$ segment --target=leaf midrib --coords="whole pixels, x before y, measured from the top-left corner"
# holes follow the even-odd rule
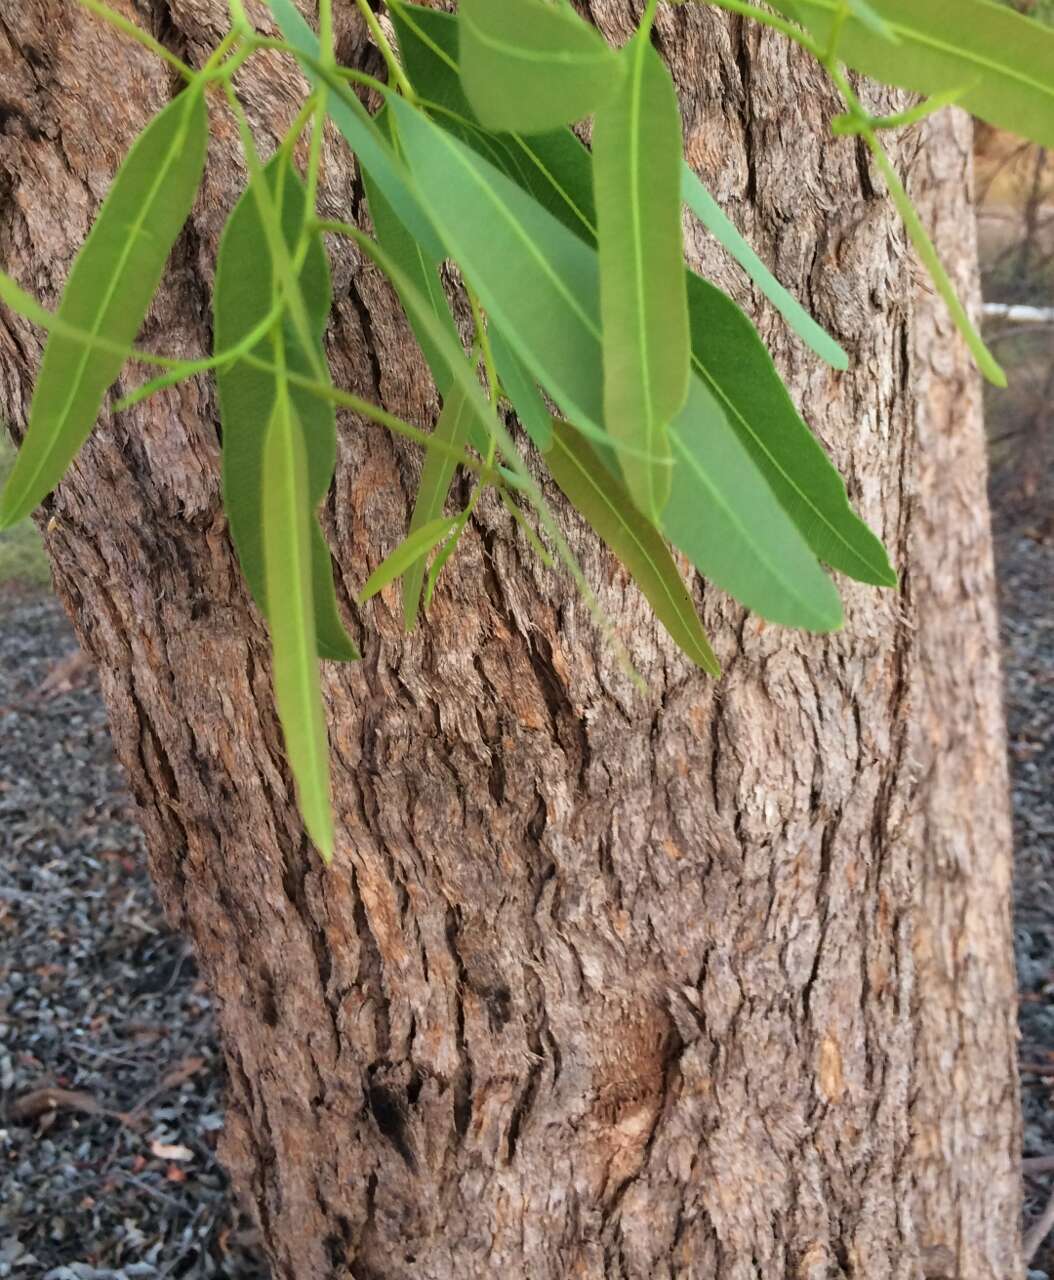
[[[153,208],[157,195],[164,185],[173,163],[173,156],[179,154],[189,126],[190,110],[196,95],[202,91],[195,87],[187,90],[188,105],[182,122],[151,185],[147,198],[139,208],[135,219],[131,225],[131,233],[123,242],[116,269],[112,273],[92,327],[85,331],[93,337],[100,337],[100,327],[120,282],[125,265],[143,229],[147,215]],[[93,348],[82,345],[68,394],[58,420],[64,425],[78,394]],[[23,494],[32,490],[62,442],[61,431],[54,435],[31,475],[23,484]]]
[[[544,255],[540,254],[532,239],[526,235],[517,218],[509,218],[506,207],[494,191],[481,179],[473,166],[459,150],[451,146],[445,131],[437,126],[438,131],[444,139],[444,146],[446,150],[469,176],[475,188],[483,193],[491,205],[503,216],[503,220],[513,231],[554,287],[556,291],[590,334],[599,341],[601,337],[600,331],[589,316],[581,307]]]

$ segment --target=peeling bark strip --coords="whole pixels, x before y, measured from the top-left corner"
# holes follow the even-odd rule
[[[499,504],[483,502],[419,634],[403,641],[396,592],[385,593],[359,622],[352,594],[407,527],[415,452],[347,416],[326,523],[363,664],[326,670],[339,827],[337,863],[323,874],[303,843],[273,717],[264,636],[241,583],[220,512],[215,401],[208,380],[185,385],[100,427],[44,514],[58,587],[83,641],[100,664],[115,734],[150,840],[153,873],[172,916],[188,930],[218,1001],[232,1084],[225,1157],[256,1209],[277,1278],[608,1280],[946,1277],[998,1280],[1017,1274],[1017,1141],[1005,786],[978,392],[959,345],[928,296],[916,297],[914,264],[857,140],[823,141],[833,104],[815,71],[782,41],[695,4],[662,11],[655,36],[681,90],[689,156],[780,276],[853,355],[848,376],[825,370],[766,312],[762,327],[805,410],[904,573],[901,594],[846,585],[847,629],[822,640],[766,628],[697,583],[697,596],[727,674],[718,686],[693,673],[589,534],[566,514],[567,532],[647,682],[646,697],[633,691],[564,578],[542,569]],[[52,303],[129,138],[173,90],[167,71],[66,0],[28,0],[0,11],[0,261]],[[389,288],[346,244],[334,246],[337,302],[329,342],[336,380],[413,420],[433,419],[437,403]],[[232,122],[215,103],[210,170],[143,339],[188,356],[209,346],[209,290],[219,231],[242,183]],[[968,129],[951,116],[904,135],[896,155],[969,279]],[[180,56],[199,63],[226,23],[223,0],[157,0],[137,11]],[[260,139],[278,137],[304,89],[285,59],[259,57],[240,82]],[[24,424],[41,335],[6,315],[0,325],[0,412]],[[359,182],[345,150],[333,145],[322,191],[326,211],[359,213]],[[692,260],[750,302],[735,269],[693,225]],[[630,34],[629,0],[592,0],[592,17],[614,42]],[[349,6],[340,6],[342,58],[375,62]]]

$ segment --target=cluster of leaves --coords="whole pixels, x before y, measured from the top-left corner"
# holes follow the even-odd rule
[[[684,266],[683,205],[722,242],[805,343],[837,370],[848,367],[847,356],[773,278],[685,163],[675,87],[650,38],[659,0],[649,0],[636,35],[615,51],[562,0],[461,0],[457,15],[387,0],[400,51],[397,57],[367,0],[356,0],[389,69],[387,84],[335,62],[331,0],[320,0],[317,36],[290,0],[269,0],[282,37],[261,36],[231,0],[232,30],[198,72],[97,0],[79,1],[177,67],[187,86],[142,132],[119,172],[53,315],[1,275],[0,299],[50,331],[23,446],[0,501],[0,528],[24,518],[60,480],[128,359],[155,365],[162,373],[115,404],[117,412],[181,378],[215,370],[223,424],[223,497],[244,575],[272,633],[276,699],[306,829],[325,859],[332,855],[333,831],[319,660],[358,657],[337,608],[330,558],[316,513],[334,474],[337,406],[346,406],[425,447],[423,474],[407,537],[363,585],[360,603],[401,577],[405,625],[412,627],[485,488],[494,488],[543,557],[549,557],[532,519],[604,621],[502,415],[507,403],[562,491],[626,566],[683,652],[706,672],[719,670],[668,545],[679,548],[702,575],[772,622],[826,632],[842,624],[841,600],[823,564],[876,587],[898,581],[881,544],[850,508],[843,482],[796,410],[750,320],[725,294]],[[990,0],[774,0],[778,15],[740,0],[709,1],[784,32],[824,64],[847,104],[834,129],[865,137],[921,254],[988,377],[1002,375],[968,320],[878,138],[883,129],[909,124],[951,100],[1045,142],[1054,139],[1054,37]],[[332,384],[322,341],[332,301],[325,236],[349,236],[394,285],[436,382],[443,412],[430,434]],[[206,159],[209,94],[223,96],[238,123],[250,181],[224,229],[216,271],[214,355],[178,362],[132,346],[173,245],[194,201]],[[297,58],[312,92],[276,154],[261,160],[234,85],[238,68],[264,47]],[[315,215],[324,122],[331,119],[361,164],[375,235]],[[930,96],[921,106],[892,119],[873,119],[850,88],[846,66]],[[471,352],[464,351],[438,271],[445,260],[456,264],[476,323]],[[469,503],[453,516],[445,508],[458,466],[477,478]],[[292,162],[296,141],[310,128],[309,160],[302,176]],[[372,88],[384,106],[371,116],[354,87]],[[591,150],[569,126],[593,117]]]

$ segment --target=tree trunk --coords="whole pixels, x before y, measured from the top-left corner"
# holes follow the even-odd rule
[[[335,865],[324,871],[303,838],[272,706],[265,631],[244,590],[221,514],[215,393],[204,378],[102,423],[42,515],[57,585],[83,642],[99,664],[115,735],[150,841],[152,872],[171,917],[188,931],[217,1000],[231,1080],[224,1157],[255,1208],[276,1277],[435,1280],[951,1278],[1001,1280],[1020,1274],[1009,851],[999,678],[978,387],[961,346],[920,274],[861,145],[824,137],[835,103],[816,70],[779,38],[697,4],[662,9],[656,36],[681,91],[689,157],[769,262],[852,353],[848,375],[826,370],[766,311],[759,322],[800,403],[903,572],[899,594],[842,583],[849,621],[841,634],[820,639],[767,627],[697,580],[695,593],[726,673],[716,684],[698,675],[673,649],[624,575],[550,490],[572,542],[648,686],[643,695],[629,683],[564,576],[541,567],[499,504],[483,502],[419,632],[404,641],[393,593],[359,611],[353,593],[404,534],[419,463],[414,450],[349,415],[325,517],[347,614],[366,656],[356,667],[325,666],[339,832]],[[67,0],[25,0],[0,12],[0,262],[51,303],[134,131],[173,93],[169,72]],[[437,401],[388,286],[346,245],[333,245],[337,301],[329,341],[336,381],[413,420],[432,421]],[[209,347],[209,291],[220,230],[243,181],[231,119],[213,102],[214,136],[206,182],[143,339],[187,355]],[[894,141],[894,151],[968,289],[974,278],[968,123],[948,113]],[[198,64],[225,28],[224,0],[120,2],[180,55]],[[303,88],[287,59],[257,57],[238,82],[261,142],[270,144],[294,115]],[[0,413],[23,424],[42,338],[8,314],[0,324]],[[362,215],[361,186],[347,153],[333,144],[321,196],[336,215]],[[757,312],[758,302],[717,247],[692,226],[691,259]],[[592,0],[591,14],[612,41],[625,39],[638,4]],[[376,63],[350,6],[340,7],[342,61]]]

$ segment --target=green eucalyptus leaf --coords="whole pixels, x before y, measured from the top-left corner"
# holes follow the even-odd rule
[[[404,61],[412,83],[423,98],[446,109],[437,115],[437,122],[496,166],[531,195],[566,226],[591,244],[595,242],[595,217],[590,153],[572,131],[565,129],[527,136],[517,133],[492,134],[479,127],[464,127],[451,113],[463,118],[471,126],[480,124],[462,88],[458,66],[459,24],[456,16],[395,0],[391,10]]]
[[[88,237],[77,256],[57,312],[59,323],[114,345],[112,350],[87,345],[65,333],[54,330],[48,339],[35,388],[27,433],[0,501],[0,528],[13,524],[32,511],[57,484],[94,426],[106,391],[119,374],[125,355],[142,323],[173,244],[190,211],[204,168],[208,129],[203,89],[196,85],[182,93],[152,120],[134,143],[117,174]]]
[[[308,497],[314,509],[328,491],[336,461],[336,430],[334,405],[282,381],[274,359],[275,343],[281,340],[285,364],[294,372],[313,376],[313,367],[290,324],[261,341],[252,353],[269,363],[269,370],[244,360],[233,361],[216,372],[223,433],[223,484],[225,509],[243,573],[261,612],[270,617],[263,545],[265,519],[262,478],[265,431],[280,391],[293,399],[304,436],[308,462]],[[233,347],[273,311],[277,285],[259,208],[250,187],[243,193],[228,220],[219,248],[214,296],[214,340],[217,351]],[[320,529],[316,529],[311,544],[319,655],[334,660],[354,660],[359,654],[341,622],[335,594],[330,556]],[[331,307],[331,286],[327,258],[319,236],[312,239],[299,276],[317,353],[324,358],[321,338]],[[298,242],[306,211],[304,186],[281,151],[269,163],[264,174],[273,193],[279,193],[283,236],[292,252]]]
[[[379,565],[369,577],[358,597],[359,604],[365,603],[433,550],[455,527],[458,517],[439,517],[431,520],[416,529]]]
[[[506,135],[486,146],[479,131],[459,127],[442,113],[436,121],[497,166],[569,228],[591,245],[596,244],[596,216],[591,155],[574,133],[567,129],[535,136]],[[453,15],[401,3],[392,11],[411,80],[423,97],[475,120],[461,89],[457,62],[458,20]],[[683,197],[693,212],[737,261],[760,290],[808,345],[837,369],[848,368],[848,356],[775,279],[686,164],[682,172]]]
[[[270,589],[281,604],[268,618],[272,641],[275,699],[284,734],[286,752],[295,781],[299,808],[307,831],[326,863],[332,860],[334,844],[328,747],[315,634],[312,583],[312,519],[308,480],[308,460],[295,408],[282,386],[279,391],[265,435],[262,471],[262,494],[267,517],[264,532],[265,570]]]
[[[457,463],[448,455],[430,449],[426,454],[409,532],[413,534],[442,515]],[[435,429],[435,437],[459,449],[469,437],[471,425],[475,420],[472,404],[455,385],[450,391]],[[404,629],[409,633],[416,623],[424,578],[424,562],[419,559],[407,569],[403,584]]]
[[[411,234],[369,174],[364,171],[364,185],[378,244],[425,300],[430,314],[459,351],[460,340],[438,270],[438,263],[428,256],[427,248]],[[419,321],[416,311],[400,295],[407,318],[433,376],[438,392],[444,399],[450,394],[454,381],[453,373],[428,331]],[[469,423],[469,439],[480,452],[485,452],[488,438],[487,426],[473,414]],[[384,107],[377,118],[381,128],[387,133],[391,123],[388,108]]]
[[[690,274],[688,294],[693,347],[693,366],[724,411],[728,421],[817,558],[857,580],[881,586],[896,586],[897,578],[882,544],[850,507],[844,482],[797,411],[766,348],[748,317],[718,287]]]
[[[839,594],[758,469],[749,451],[729,424],[718,402],[698,377],[692,377],[687,404],[669,432],[675,460],[672,491],[661,522],[664,534],[691,559],[699,572],[755,612],[775,623],[820,632],[836,630],[843,624]]]
[[[423,205],[408,186],[398,157],[374,120],[351,91],[345,87],[340,93],[332,85],[327,104],[327,111],[345,140],[405,226],[424,247],[431,260],[439,261],[445,256],[444,248]],[[288,44],[315,60],[320,56],[320,42],[290,0],[268,0]],[[318,86],[320,78],[313,68],[304,65],[304,74],[313,86]]]
[[[1047,146],[1054,146],[1054,29],[991,0],[869,0],[869,8],[895,38],[896,44],[878,34],[858,10],[843,23],[837,47],[838,57],[851,67],[881,81],[930,96],[967,85],[960,104],[983,120]],[[796,12],[821,43],[828,39],[842,0],[773,0],[774,7],[791,16]]]
[[[759,290],[779,312],[792,330],[823,359],[836,369],[847,370],[849,363],[846,353],[804,309],[801,305],[775,278],[752,248],[743,238],[695,173],[685,164],[682,170],[683,199],[692,212],[739,264]]]
[[[753,323],[729,297],[692,273],[687,273],[694,369],[720,403],[729,421],[817,556],[838,570],[863,582],[895,586],[896,578],[883,547],[848,505],[842,480],[799,415]],[[570,131],[562,131],[567,147],[548,149],[545,164],[510,167],[505,174],[537,196],[537,183],[553,212],[563,208],[563,222],[591,245],[595,243],[595,214],[589,153]],[[400,4],[395,16],[411,77],[423,95],[463,110],[457,99],[456,18],[436,11]],[[844,366],[846,354],[799,308],[803,335],[827,360]],[[758,262],[758,283],[773,301],[793,314],[796,304]],[[521,139],[526,149],[540,145],[542,138]],[[739,237],[731,228],[730,249]],[[545,144],[561,135],[546,135]]]
[[[399,134],[410,167],[421,190],[430,192],[432,213],[444,239],[486,309],[532,375],[556,400],[567,415],[599,428],[604,420],[597,259],[587,246],[505,175],[403,100],[389,99],[398,121]]]
[[[487,128],[496,131],[543,132],[579,120],[601,107],[613,93],[622,71],[620,61],[601,36],[570,9],[538,0],[459,0],[460,58],[464,88],[478,118]]]
[[[429,608],[441,573],[459,545],[470,514],[470,508],[465,508],[456,519],[450,534],[440,547],[429,568],[423,603],[425,609]]]
[[[669,73],[650,43],[650,33],[643,28],[619,56],[625,66],[616,95],[596,115],[593,133],[593,166],[597,212],[603,354],[605,423],[617,445],[626,444],[658,458],[656,464],[622,464],[628,490],[639,507],[656,519],[669,495],[670,475],[667,426],[684,404],[688,390],[690,346],[685,282],[680,187],[682,162],[681,121],[676,93]]]
[[[888,42],[895,44],[901,43],[899,37],[875,9],[869,0],[848,0],[849,13],[859,19],[860,23],[875,35]]]
[[[552,436],[552,419],[534,380],[525,368],[511,345],[504,337],[498,327],[492,324],[489,329],[489,336],[496,369],[504,391],[522,425],[535,445],[544,452],[550,447]]]
[[[715,676],[720,675],[720,667],[700,623],[694,605],[666,545],[656,527],[634,506],[629,494],[619,480],[613,476],[590,445],[568,424],[558,421],[553,423],[553,444],[545,459],[553,476],[568,499],[624,565],[653,608],[657,616],[684,653],[702,669]]]

